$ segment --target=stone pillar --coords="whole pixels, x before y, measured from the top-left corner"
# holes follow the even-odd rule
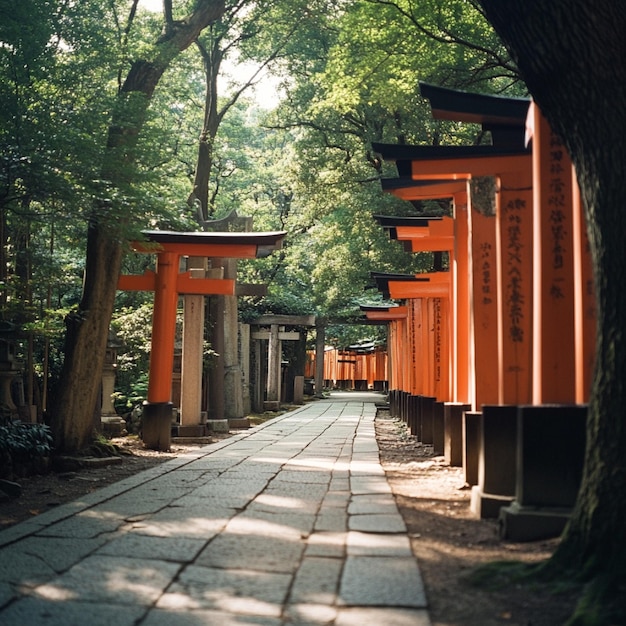
[[[294,389],[293,400],[294,404],[300,405],[304,403],[304,376],[300,375],[296,375],[294,378]]]
[[[201,424],[203,360],[205,308],[205,296],[186,294],[183,298],[183,328],[181,378],[180,423],[178,436],[200,436],[204,434],[204,428]],[[189,257],[187,267],[193,278],[204,278],[206,271],[206,260],[202,257]]]
[[[253,376],[252,378],[253,382],[252,387],[253,391],[252,402],[252,409],[256,412],[262,412],[264,409],[264,392],[263,375],[265,358],[264,360],[264,352],[261,339],[254,339],[253,350],[253,368],[252,366]]]
[[[324,366],[325,344],[325,327],[323,321],[319,320],[316,324],[316,341],[315,364],[315,392],[316,396],[321,397],[324,385]]]
[[[219,296],[212,296],[209,301],[211,333],[211,346],[216,354],[211,360],[209,371],[209,391],[208,416],[209,420],[225,420],[224,391],[224,318],[225,314],[224,305],[224,298]],[[223,271],[223,259],[212,259],[211,264],[214,269]]]
[[[243,409],[243,403],[242,374],[239,355],[239,345],[238,302],[236,296],[221,296],[224,301],[224,380],[223,384],[224,394],[224,415],[227,420],[242,420],[244,416]],[[236,279],[237,259],[226,259],[224,262],[225,278]],[[243,427],[240,423],[237,427]]]
[[[250,357],[250,324],[239,323],[239,330],[240,351],[242,383],[242,400],[243,414],[246,415],[251,412],[251,380]]]
[[[267,398],[264,405],[266,410],[278,410],[280,405],[281,362],[281,343],[279,335],[280,327],[276,324],[271,324],[270,333],[268,356]]]

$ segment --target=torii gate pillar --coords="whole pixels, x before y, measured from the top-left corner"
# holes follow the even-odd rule
[[[138,252],[157,253],[157,270],[140,276],[121,276],[118,282],[118,289],[143,290],[154,290],[153,322],[149,379],[147,400],[144,404],[142,431],[144,443],[149,448],[160,450],[169,450],[171,441],[172,412],[171,391],[178,296],[185,293],[235,295],[235,281],[231,279],[193,279],[189,272],[179,273],[180,256],[195,256],[243,258],[256,258],[266,256],[280,246],[285,235],[284,231],[260,233],[183,233],[164,231],[146,231],[146,235],[153,243],[133,242],[133,246]]]

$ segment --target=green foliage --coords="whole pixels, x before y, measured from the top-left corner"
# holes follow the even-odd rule
[[[11,469],[28,463],[34,460],[49,456],[52,451],[52,437],[49,427],[43,424],[28,424],[17,421],[9,421],[0,425],[0,475],[11,474]]]
[[[114,314],[111,326],[120,345],[117,351],[116,390],[116,405],[120,407],[121,413],[144,401],[147,396],[149,361],[151,346],[152,305],[148,302],[132,307],[125,307]]]
[[[84,249],[90,218],[108,216],[119,237],[133,239],[145,228],[197,230],[197,212],[186,203],[195,175],[199,136],[204,128],[214,132],[209,183],[211,217],[221,217],[232,211],[254,218],[254,230],[287,230],[284,248],[267,259],[240,262],[237,280],[268,285],[268,297],[241,300],[242,319],[251,319],[261,313],[314,314],[337,322],[327,334],[337,345],[378,337],[379,328],[347,326],[359,317],[359,305],[381,300],[371,286],[370,271],[418,272],[429,268],[429,257],[408,254],[382,231],[371,214],[406,215],[445,210],[439,205],[408,204],[380,191],[380,177],[397,175],[394,167],[372,154],[371,141],[445,143],[477,141],[476,127],[461,135],[457,124],[433,121],[416,88],[419,80],[495,93],[523,92],[505,51],[473,3],[461,0],[414,2],[406,0],[261,0],[229,4],[223,18],[206,30],[198,40],[222,74],[215,99],[217,128],[207,129],[205,60],[193,46],[175,58],[153,96],[130,160],[107,159],[107,131],[117,106],[124,105],[130,119],[143,109],[132,98],[122,103],[118,95],[131,60],[154,57],[155,34],[161,31],[162,14],[141,10],[131,17],[128,1],[58,3],[0,0],[0,213],[5,261],[0,271],[0,317],[20,323],[32,340],[34,370],[41,377],[47,357],[51,389],[57,384],[63,348],[64,314],[79,303],[84,270]],[[118,390],[126,405],[143,397],[149,358],[152,294],[119,293],[113,326],[124,344],[118,362]],[[254,101],[250,87],[260,65],[281,83],[282,104],[265,111]],[[154,262],[150,255],[127,255],[123,272],[140,274]],[[178,18],[192,3],[174,3]]]

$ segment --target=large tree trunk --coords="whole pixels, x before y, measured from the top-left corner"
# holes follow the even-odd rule
[[[123,227],[126,217],[94,201],[94,208],[88,234],[85,272],[82,297],[78,309],[68,316],[65,355],[61,381],[61,389],[51,417],[57,450],[78,451],[87,444],[93,434],[92,417],[98,400],[108,332],[124,248]],[[135,148],[152,95],[161,77],[173,59],[195,41],[202,30],[221,16],[224,10],[224,0],[196,0],[193,13],[175,23],[171,18],[171,0],[164,0],[166,21],[163,32],[153,47],[153,60],[137,60],[132,64],[118,98],[118,107],[111,122],[102,177],[111,187],[124,187],[133,182],[127,178],[135,161]]]
[[[584,203],[591,245],[598,304],[598,332],[596,369],[590,401],[587,435],[587,450],[582,484],[574,514],[551,564],[557,571],[573,571],[585,580],[593,580],[592,603],[602,613],[599,598],[613,600],[613,610],[623,611],[626,600],[626,308],[626,256],[623,239],[626,232],[626,213],[623,206],[624,174],[626,170],[626,116],[623,109],[626,99],[626,13],[622,4],[609,0],[480,0],[488,17],[510,50],[531,93],[554,130],[563,138],[575,165]],[[608,618],[601,615],[596,623],[604,623]],[[623,612],[613,619],[626,619]]]

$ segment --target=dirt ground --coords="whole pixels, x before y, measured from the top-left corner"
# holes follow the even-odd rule
[[[515,586],[495,591],[487,591],[475,588],[466,581],[467,575],[478,565],[495,561],[515,561],[534,562],[548,558],[557,545],[557,540],[528,543],[507,543],[499,540],[495,522],[475,519],[469,512],[469,490],[465,488],[462,469],[445,466],[442,457],[433,457],[430,449],[418,443],[408,434],[403,424],[383,413],[376,419],[376,430],[382,464],[409,532],[412,548],[417,558],[425,585],[433,626],[556,626],[562,624],[573,610],[574,598],[571,594],[552,595],[544,589],[521,586]],[[124,437],[112,441],[120,448],[121,460],[114,464],[19,479],[23,490],[20,498],[4,500],[0,491],[0,530],[92,491],[163,462],[197,447],[190,444],[174,444],[170,453],[147,451],[136,437]]]

